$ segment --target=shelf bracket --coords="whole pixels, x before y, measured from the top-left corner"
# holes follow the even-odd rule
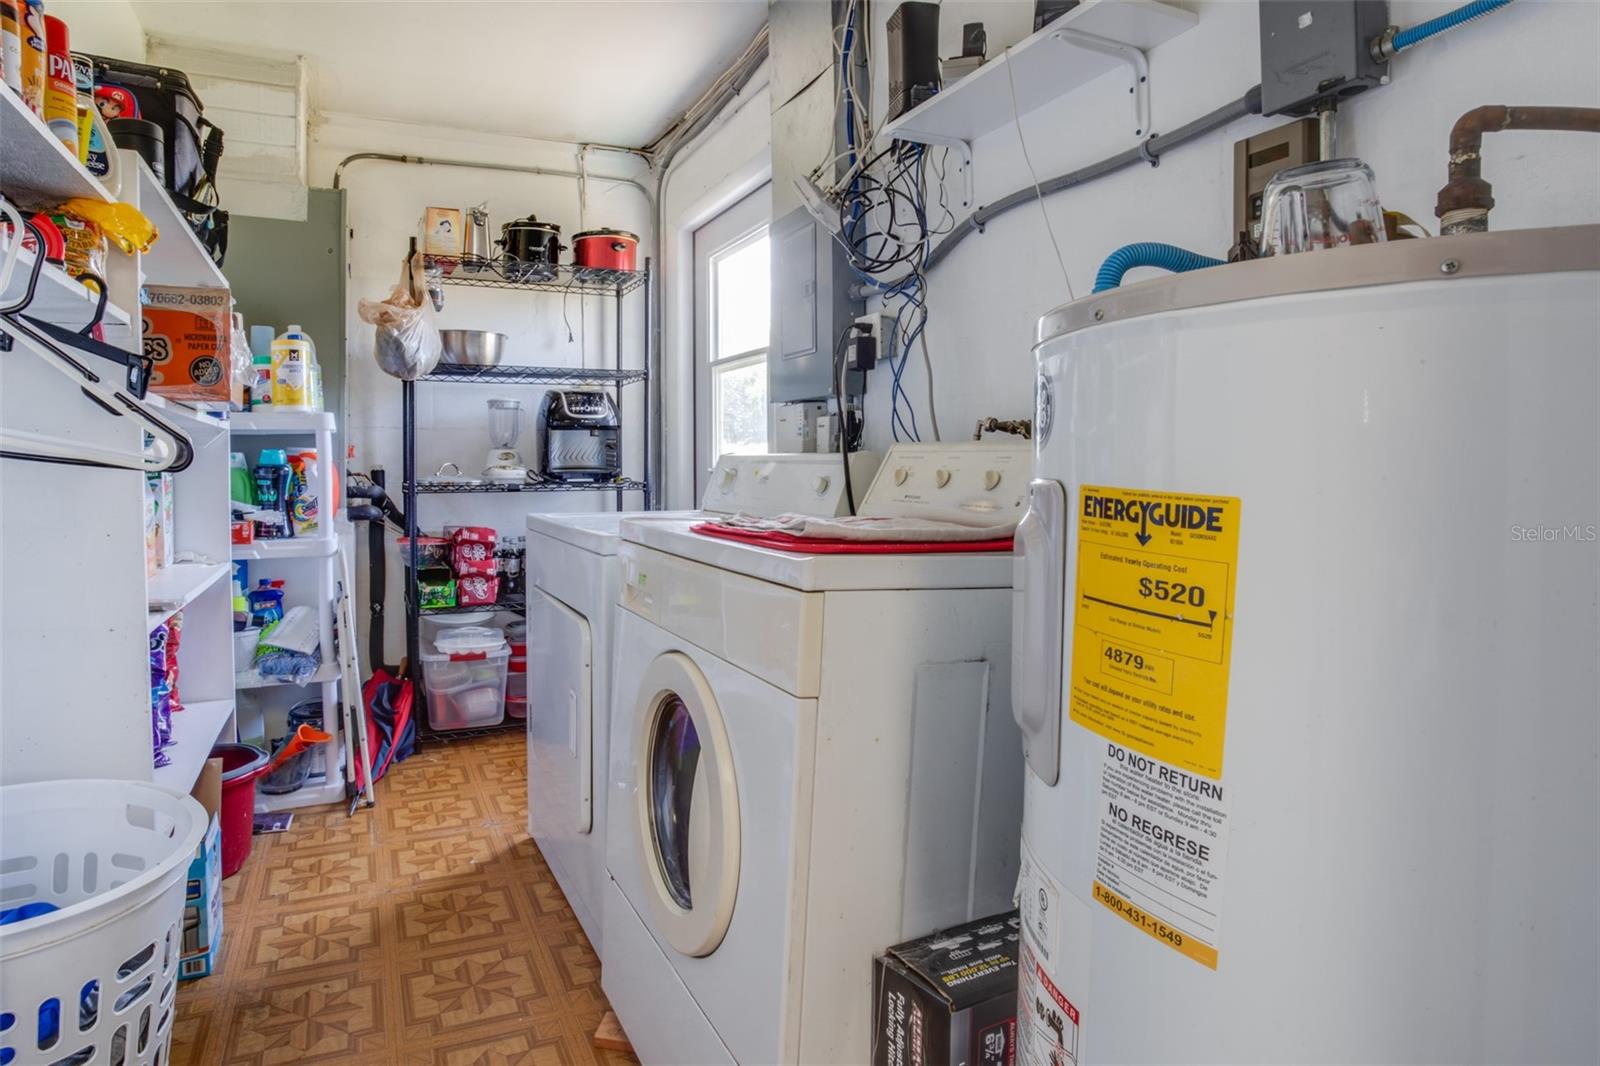
[[[943,147],[953,150],[959,157],[958,167],[962,175],[960,198],[961,206],[968,209],[972,208],[975,195],[973,173],[973,156],[970,143],[958,137],[910,131],[894,131],[892,139],[930,146]]]
[[[1144,141],[1150,135],[1149,87],[1149,69],[1145,52],[1133,46],[1070,28],[1063,28],[1055,32],[1054,37],[1070,45],[1120,60],[1129,70],[1132,81],[1128,92],[1133,96],[1135,116],[1135,140]]]

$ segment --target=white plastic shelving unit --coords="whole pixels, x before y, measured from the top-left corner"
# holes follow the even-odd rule
[[[1015,87],[1015,114],[1021,117],[1119,67],[1127,69],[1132,109],[1127,130],[1136,142],[1151,136],[1148,101],[1149,77],[1144,53],[1197,25],[1195,13],[1163,0],[1084,0],[1077,6],[942,91],[884,125],[877,138],[883,144],[896,140],[953,148],[959,155],[966,174],[965,206],[971,206],[972,141],[1013,122],[1012,83]]]
[[[232,547],[233,559],[247,563],[252,586],[261,578],[285,580],[285,607],[307,605],[317,610],[322,664],[313,678],[301,684],[265,679],[241,662],[236,680],[240,737],[265,747],[292,705],[307,699],[321,699],[324,729],[336,738],[318,749],[319,757],[306,784],[295,792],[272,796],[257,790],[257,811],[283,810],[340,801],[345,799],[338,662],[335,654],[333,605],[341,572],[337,552],[342,526],[326,507],[335,497],[336,457],[332,455],[335,420],[330,413],[310,411],[260,411],[233,414],[230,419],[233,452],[242,452],[252,466],[263,448],[316,449],[319,459],[315,490],[322,505],[318,535],[261,541]]]
[[[195,454],[190,467],[173,475],[175,564],[146,575],[144,476],[137,471],[0,459],[0,735],[0,784],[83,776],[151,780],[180,791],[190,790],[216,739],[234,737],[235,706],[228,522],[228,426],[221,417],[151,395],[145,404],[189,437]],[[221,271],[196,269],[197,242],[135,153],[120,152],[120,197],[154,218],[163,235],[148,255],[107,254],[108,305],[103,319],[107,341],[134,352],[142,346],[139,289],[145,283],[227,287]],[[10,430],[46,434],[85,446],[135,454],[143,445],[143,430],[132,418],[108,416],[55,370],[29,355],[0,357],[0,422]],[[13,93],[0,90],[0,189],[23,209],[54,206],[75,197],[113,203],[113,191],[88,174]],[[150,632],[181,612],[179,689],[184,709],[174,714],[168,766],[154,767],[151,746],[149,654]],[[95,295],[47,263],[25,314],[75,330],[89,322]],[[25,253],[3,299],[11,303],[24,293],[31,254]]]

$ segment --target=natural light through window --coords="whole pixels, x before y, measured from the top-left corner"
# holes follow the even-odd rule
[[[767,450],[767,387],[766,360],[770,323],[770,248],[765,227],[712,257],[711,311],[713,323],[709,360],[712,375],[713,461],[720,455],[757,453]]]

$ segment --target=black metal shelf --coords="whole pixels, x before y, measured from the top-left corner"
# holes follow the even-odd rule
[[[526,482],[488,482],[481,484],[418,484],[415,488],[416,494],[494,494],[532,492],[612,492],[645,491],[646,485],[641,482],[627,478],[615,480],[590,482],[562,482],[558,481]]]
[[[646,271],[605,270],[565,264],[542,268],[503,259],[485,259],[471,256],[428,258],[428,265],[438,265],[448,270],[441,278],[446,285],[617,297],[631,292],[644,284],[647,277]]]
[[[647,380],[648,372],[642,369],[610,369],[511,365],[481,366],[440,363],[433,372],[418,380],[429,382],[484,383],[501,384],[536,384],[583,387],[619,386]]]
[[[514,593],[503,596],[493,604],[473,606],[427,607],[419,608],[419,614],[424,616],[462,614],[483,611],[523,612],[526,605],[525,595],[518,593]]]

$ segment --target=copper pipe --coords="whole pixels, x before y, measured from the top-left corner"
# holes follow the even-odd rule
[[[1494,205],[1491,184],[1482,178],[1482,142],[1484,134],[1507,130],[1538,130],[1600,133],[1600,109],[1575,107],[1514,107],[1491,105],[1477,108],[1464,114],[1452,128],[1449,144],[1449,181],[1438,193],[1435,212],[1441,221],[1441,235],[1488,231],[1488,212]]]

